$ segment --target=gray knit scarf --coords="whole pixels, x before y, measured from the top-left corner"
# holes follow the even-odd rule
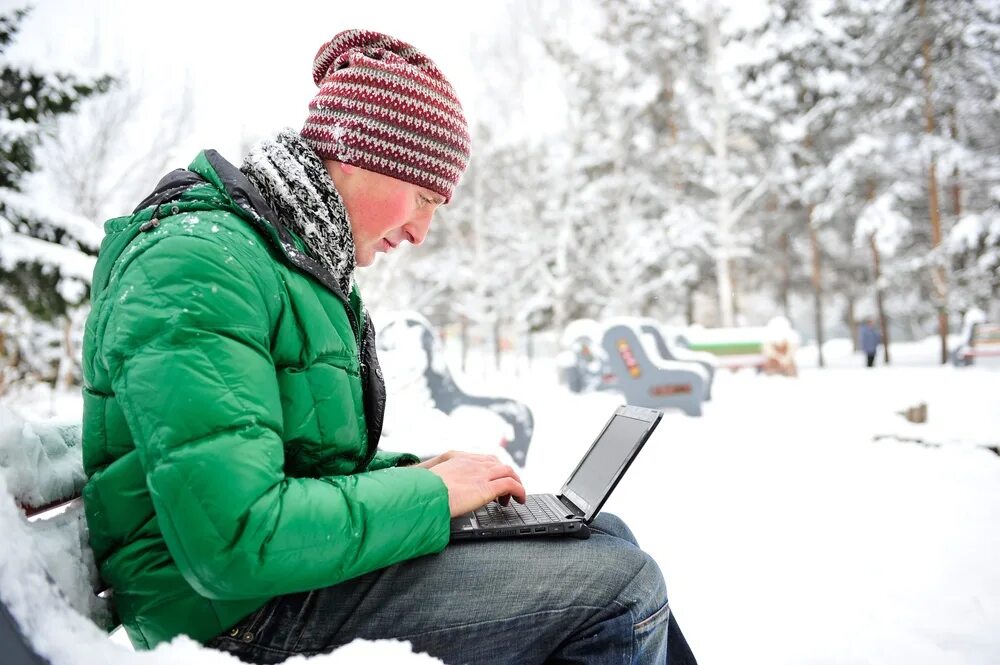
[[[346,294],[350,293],[351,282],[355,263],[355,248],[346,209],[321,159],[296,131],[285,128],[273,139],[262,140],[251,149],[240,169],[279,216],[279,220],[304,241],[309,253],[331,273]]]

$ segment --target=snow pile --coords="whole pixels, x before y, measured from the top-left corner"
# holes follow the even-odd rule
[[[93,553],[89,546],[89,534],[82,502],[76,501],[60,513],[48,519],[39,519],[31,523],[29,528],[35,545],[35,551],[42,565],[71,608],[88,618],[101,628],[110,629],[114,627],[110,602],[96,595],[94,590],[100,590],[99,575]]]
[[[80,491],[85,481],[82,462],[81,441],[81,428],[79,424],[29,423],[0,404],[0,475],[5,478],[9,490],[19,503],[28,506],[42,506],[57,500],[72,496]]]

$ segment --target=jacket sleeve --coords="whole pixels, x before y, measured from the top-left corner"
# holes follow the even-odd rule
[[[378,450],[368,466],[367,471],[373,471],[392,467],[413,465],[420,462],[420,458],[415,455],[408,453],[401,453]]]
[[[169,551],[187,581],[201,595],[215,599],[258,598],[324,587],[403,560],[442,550],[449,538],[448,490],[437,476],[421,468],[388,468],[351,475],[317,478],[288,478],[283,474],[282,408],[270,350],[270,328],[280,304],[276,275],[248,271],[243,265],[271,261],[262,248],[257,256],[204,237],[176,234],[158,240],[127,265],[117,282],[100,350],[135,443],[160,528]]]

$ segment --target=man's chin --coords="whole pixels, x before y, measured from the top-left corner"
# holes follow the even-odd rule
[[[375,261],[376,255],[375,253],[371,253],[366,255],[360,255],[356,254],[356,267],[366,267],[372,265]]]

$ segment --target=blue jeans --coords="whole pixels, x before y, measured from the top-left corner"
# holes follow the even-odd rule
[[[538,538],[512,539],[453,544],[439,554],[413,559],[328,588],[277,597],[222,635],[207,644],[252,663],[278,663],[291,656],[327,653],[357,638],[407,640],[416,651],[424,651],[448,663],[600,663],[668,663],[667,646],[671,646],[670,663],[695,663],[678,628],[672,621],[663,578],[656,562],[638,547],[628,527],[614,515],[602,514],[592,524],[593,535],[587,540]]]

